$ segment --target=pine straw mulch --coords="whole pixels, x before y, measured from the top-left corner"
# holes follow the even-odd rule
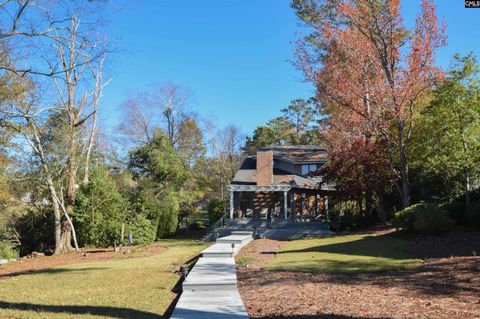
[[[161,253],[168,248],[158,245],[152,245],[145,247],[128,247],[116,252],[112,249],[87,249],[80,252],[71,252],[53,256],[39,256],[35,257],[32,255],[18,259],[0,267],[0,280],[2,280],[21,275],[30,274],[47,269],[55,267],[87,262],[100,261],[122,258],[138,258],[145,257]]]
[[[280,248],[284,243],[271,240],[256,240],[241,251],[239,258],[247,256],[256,258],[249,267],[241,267],[238,271],[239,289],[251,318],[286,318],[293,319],[332,318],[336,319],[347,318],[421,318],[458,319],[480,318],[480,257],[460,257],[428,259],[420,266],[414,269],[396,272],[352,274],[330,274],[272,271],[264,271],[259,268],[275,255],[271,253]]]

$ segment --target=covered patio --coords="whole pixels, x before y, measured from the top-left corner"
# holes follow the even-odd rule
[[[299,221],[319,221],[328,217],[329,194],[333,191],[326,188],[307,188],[289,185],[240,185],[230,184],[230,219],[246,218],[275,220],[280,219]]]

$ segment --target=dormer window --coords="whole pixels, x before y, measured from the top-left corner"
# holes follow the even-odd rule
[[[317,170],[317,165],[315,164],[303,164],[305,165],[301,165],[301,174],[303,175],[307,175],[312,172],[316,172]]]

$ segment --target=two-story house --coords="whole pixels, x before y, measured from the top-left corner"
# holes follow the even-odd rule
[[[327,150],[323,147],[311,145],[303,145],[299,146],[274,146],[258,149],[256,155],[246,157],[230,185],[230,218],[267,218],[299,220],[317,220],[328,214],[328,206],[329,196],[333,195],[333,187],[324,183],[318,173],[320,167],[327,162]]]

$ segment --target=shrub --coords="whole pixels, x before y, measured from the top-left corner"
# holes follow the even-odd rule
[[[178,200],[174,192],[168,192],[162,196],[159,202],[159,211],[157,233],[157,237],[160,238],[169,236],[173,235],[176,231],[178,226],[178,220],[179,212],[180,208]]]
[[[14,259],[18,257],[19,256],[18,251],[14,249],[10,243],[6,242],[0,241],[0,258],[9,259]]]
[[[357,202],[353,201],[340,201],[330,209],[329,216],[330,221],[334,227],[335,231],[349,231],[356,230],[369,227],[374,225],[377,221],[377,216],[373,214],[371,215],[367,215],[362,212]]]
[[[207,208],[209,221],[211,225],[218,221],[218,220],[224,216],[225,211],[227,207],[227,203],[224,200],[216,198],[214,198],[209,201]]]
[[[202,221],[198,220],[196,221],[195,221],[189,225],[189,229],[192,230],[205,230],[206,228],[205,223]]]
[[[151,221],[156,233],[156,238],[162,238],[174,234],[177,229],[179,212],[179,203],[175,193],[169,190],[165,190],[163,194],[157,198],[154,192],[149,189],[141,189],[133,194],[132,195],[132,206],[135,213],[144,216]]]
[[[406,208],[399,212],[395,213],[395,216],[393,220],[393,225],[397,228],[402,228],[406,230],[412,230],[413,222],[414,210],[413,208],[415,205]]]
[[[450,217],[454,220],[456,224],[461,225],[465,224],[465,214],[466,208],[465,203],[463,198],[460,200],[456,199],[448,203],[442,204],[441,207],[442,208],[448,211]]]
[[[106,170],[96,170],[92,172],[90,181],[87,185],[83,185],[77,194],[74,210],[74,220],[80,245],[93,245],[99,247],[106,247],[113,244],[119,244],[121,240],[121,233],[122,225],[125,225],[129,208],[128,203],[116,189],[115,183]]]
[[[470,205],[466,210],[465,217],[467,224],[468,225],[473,227],[480,228],[480,201],[475,201],[470,204]]]
[[[146,245],[155,241],[156,237],[156,228],[154,224],[143,215],[135,214],[127,223],[126,234],[125,234],[128,238],[128,235],[132,235],[134,245]]]
[[[395,215],[394,223],[396,227],[400,227],[420,233],[427,234],[437,234],[446,230],[454,224],[453,220],[449,217],[448,212],[437,205],[424,203],[419,203],[406,208]]]
[[[23,256],[35,251],[40,252],[46,252],[53,251],[55,247],[54,228],[53,212],[48,208],[27,208],[15,222],[15,229],[21,242],[20,249],[20,255]]]

